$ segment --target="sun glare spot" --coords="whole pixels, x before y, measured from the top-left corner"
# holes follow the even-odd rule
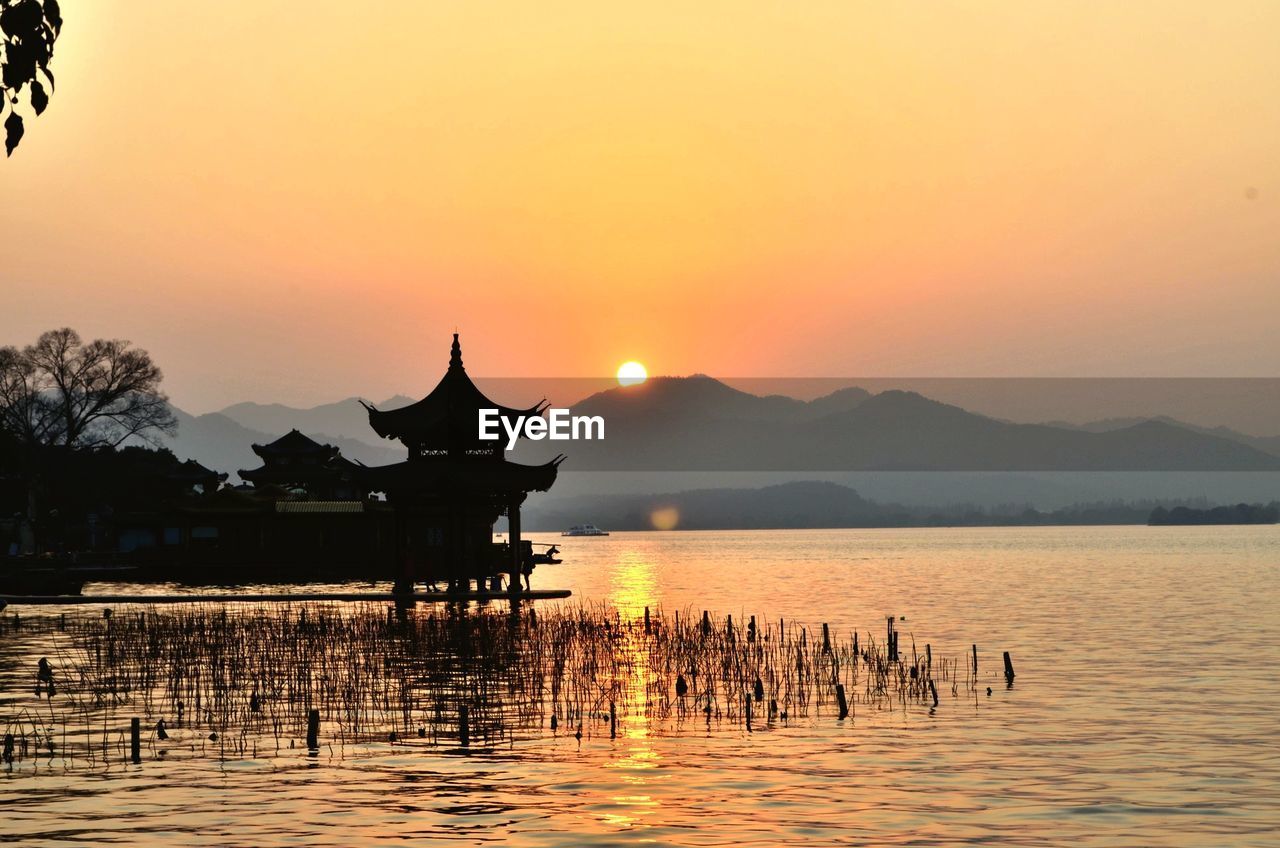
[[[620,385],[625,386],[637,385],[644,382],[647,378],[647,371],[644,365],[637,361],[632,360],[625,362],[619,366],[617,373],[617,378]]]
[[[659,530],[673,530],[678,526],[680,518],[678,510],[674,507],[662,507],[654,510],[651,514],[650,518],[653,528]]]

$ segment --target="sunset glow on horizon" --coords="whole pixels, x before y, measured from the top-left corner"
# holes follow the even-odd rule
[[[437,376],[452,327],[466,329],[468,371],[489,376],[581,376],[642,350],[653,373],[737,376],[1272,375],[1280,368],[1272,317],[1280,302],[1280,101],[1270,83],[1280,76],[1280,5],[1241,2],[1207,12],[1201,3],[1095,5],[849,4],[676,6],[381,4],[354,15],[345,3],[182,5],[140,0],[124,9],[68,0],[54,63],[58,90],[0,173],[4,297],[0,343],[26,345],[43,329],[71,325],[87,337],[126,337],[155,355],[175,403],[198,413],[243,400],[311,405],[350,396],[419,395]]]

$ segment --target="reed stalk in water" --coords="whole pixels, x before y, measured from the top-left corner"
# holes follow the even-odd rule
[[[667,617],[659,608],[633,620],[602,604],[497,610],[456,605],[427,609],[389,608],[381,604],[268,604],[257,607],[192,606],[121,609],[115,616],[28,617],[9,625],[29,641],[49,648],[50,680],[57,690],[37,709],[9,700],[0,705],[8,767],[38,755],[92,767],[133,756],[132,718],[140,718],[140,742],[149,757],[195,753],[230,758],[282,755],[291,749],[345,751],[360,746],[390,743],[458,750],[561,735],[590,740],[625,736],[629,723],[657,732],[757,732],[802,721],[856,719],[859,707],[876,711],[936,708],[940,683],[952,682],[951,697],[978,693],[978,677],[968,661],[935,656],[930,644],[920,656],[913,641],[909,661],[890,644],[822,622],[821,640],[811,644],[808,626],[756,616],[722,619],[688,610]]]

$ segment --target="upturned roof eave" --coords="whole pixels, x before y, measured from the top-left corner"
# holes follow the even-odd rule
[[[493,402],[473,382],[462,367],[451,365],[436,387],[422,399],[406,406],[391,410],[379,410],[373,405],[360,400],[368,413],[370,425],[379,436],[390,439],[403,439],[428,433],[453,419],[459,419],[458,424],[475,427],[480,409],[496,409],[500,417],[509,419],[526,418],[541,415],[545,407],[545,400],[527,408],[514,408]]]

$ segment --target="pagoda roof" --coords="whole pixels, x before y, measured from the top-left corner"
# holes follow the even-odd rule
[[[287,486],[355,480],[358,472],[366,466],[343,457],[338,448],[328,445],[320,445],[295,429],[285,436],[266,446],[254,445],[254,449],[264,460],[264,465],[254,469],[242,469],[237,472],[242,480],[250,481],[258,487],[269,485]],[[313,462],[283,464],[276,461],[285,456],[315,458]],[[276,448],[285,442],[282,450]]]
[[[407,443],[425,443],[446,447],[449,443],[466,444],[477,442],[478,410],[483,409],[496,409],[502,418],[512,419],[540,415],[547,405],[545,400],[529,408],[521,409],[503,406],[488,399],[467,374],[463,365],[458,334],[454,333],[448,370],[434,389],[425,397],[414,403],[392,410],[379,410],[371,404],[361,401],[367,410],[371,427],[383,438],[400,440]]]
[[[547,463],[531,466],[506,461],[486,462],[469,459],[451,459],[430,463],[407,461],[386,466],[362,467],[359,473],[360,482],[370,491],[449,495],[460,494],[494,495],[547,490],[554,484],[563,455]]]
[[[338,448],[331,445],[318,443],[295,428],[274,441],[264,445],[253,444],[252,449],[259,456],[263,458],[285,456],[319,456],[329,458],[335,457],[338,453]]]
[[[219,480],[225,480],[229,475],[224,472],[218,472],[210,469],[193,459],[188,459],[166,473],[167,478],[177,481],[198,483],[207,481],[212,478]]]

